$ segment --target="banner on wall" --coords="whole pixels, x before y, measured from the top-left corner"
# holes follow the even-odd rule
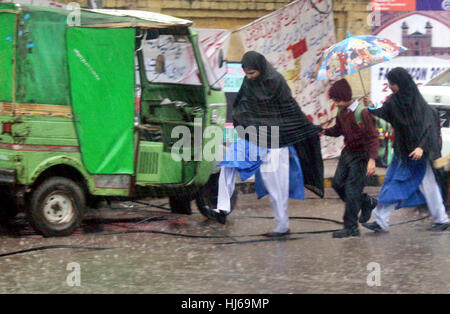
[[[390,61],[371,67],[371,100],[375,103],[381,104],[391,93],[386,77],[390,69],[399,66],[405,68],[412,76],[418,85],[425,84],[433,78],[450,67],[450,11],[441,10],[437,11],[421,10],[423,11],[412,11],[400,12],[396,11],[386,12],[380,12],[381,16],[380,25],[373,28],[373,34],[382,37],[389,39],[409,49],[402,53],[399,57],[395,58]],[[428,8],[434,8],[435,1],[430,1]],[[416,2],[418,8],[423,8],[423,5],[419,6],[419,1]]]
[[[396,67],[403,67],[409,72],[418,86],[426,83],[436,76],[450,67],[450,62],[443,63],[441,58],[422,56],[420,57],[399,57],[394,59],[387,63],[378,64],[372,67],[371,90],[372,90],[371,97],[373,102],[380,104],[392,93],[388,86],[386,75],[389,71]]]
[[[387,11],[425,11],[430,10],[434,11],[445,10],[450,10],[450,0],[372,0],[372,7],[374,10]]]
[[[323,50],[335,43],[334,26],[332,8],[332,0],[315,1],[305,0],[298,0],[268,15],[261,18],[238,30],[238,34],[240,35],[245,51],[254,50],[264,55],[268,60],[285,78],[292,91],[293,97],[297,100],[303,111],[314,124],[327,124],[323,126],[328,128],[337,112],[336,108],[331,109],[331,104],[326,96],[330,84],[328,80],[318,81],[309,79],[314,65]],[[339,156],[343,144],[341,138],[321,137],[323,159]]]

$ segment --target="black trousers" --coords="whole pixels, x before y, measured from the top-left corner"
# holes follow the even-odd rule
[[[345,228],[358,227],[358,214],[361,209],[370,206],[370,196],[362,192],[366,183],[367,162],[368,163],[368,153],[350,152],[345,147],[341,154],[335,174],[332,181],[332,186],[339,196],[345,203],[345,211],[343,219]]]

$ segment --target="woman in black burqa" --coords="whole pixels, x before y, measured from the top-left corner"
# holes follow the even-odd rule
[[[319,126],[313,124],[302,111],[299,105],[292,96],[291,91],[283,76],[269,63],[263,55],[253,51],[249,51],[242,58],[242,68],[258,70],[260,74],[255,80],[245,78],[233,105],[232,113],[234,126],[255,126],[262,136],[263,140],[256,143],[262,146],[266,145],[264,141],[265,135],[267,135],[267,146],[271,146],[272,140],[279,143],[279,147],[294,146],[300,161],[303,173],[305,186],[322,198],[324,193],[323,178],[323,163],[318,133],[323,129]],[[273,140],[270,126],[278,127],[278,134],[273,134]],[[259,126],[268,126],[267,130],[259,128]]]
[[[217,209],[212,210],[213,215],[220,222],[225,223],[225,216],[230,213],[229,198],[233,194],[236,173],[239,172],[243,181],[255,173],[255,178],[258,196],[269,193],[278,225],[274,232],[267,235],[277,236],[289,233],[287,209],[288,196],[299,199],[304,199],[304,192],[299,190],[305,187],[322,197],[324,192],[323,181],[323,162],[320,149],[320,142],[318,134],[323,129],[311,123],[293,97],[284,77],[274,69],[264,56],[251,50],[243,56],[242,67],[246,75],[232,108],[233,123],[240,139],[233,145],[237,147],[239,143],[258,147],[258,156],[253,161],[248,158],[248,147],[244,148],[247,154],[245,160],[225,160],[220,164],[221,170],[219,181],[219,192]],[[275,171],[264,171],[267,167],[273,166]],[[279,164],[274,163],[274,159],[278,160]],[[295,182],[300,184],[293,186]],[[275,153],[277,157],[272,158]]]
[[[435,222],[428,230],[433,231],[443,231],[450,225],[450,221],[445,211],[444,200],[442,192],[446,192],[445,180],[442,180],[442,173],[432,168],[432,162],[441,156],[440,120],[437,111],[426,103],[413,79],[405,69],[398,67],[390,71],[387,75],[388,82],[393,93],[381,108],[368,111],[390,123],[394,129],[394,158],[388,169],[383,186],[378,199],[379,206],[373,211],[374,223],[363,224],[368,228],[375,231],[387,230],[389,226],[389,220],[392,209],[406,207],[417,206],[426,203]],[[364,100],[368,105],[368,99]]]

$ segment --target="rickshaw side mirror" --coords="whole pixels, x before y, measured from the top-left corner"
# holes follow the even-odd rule
[[[156,59],[155,70],[156,73],[160,74],[165,72],[165,59],[164,55],[158,55]]]
[[[220,49],[218,58],[218,62],[219,68],[222,68],[227,61],[224,57],[223,52],[223,51],[224,50]]]

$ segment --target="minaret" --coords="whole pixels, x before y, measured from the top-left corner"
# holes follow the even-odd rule
[[[432,29],[433,27],[429,20],[426,24],[425,28],[426,30],[424,42],[425,44],[424,54],[427,55],[432,55]]]
[[[409,49],[401,54],[404,55],[410,55],[408,54],[412,52],[408,38],[408,33],[409,27],[406,22],[403,22],[401,27],[402,31],[402,42],[401,44],[405,47]]]

